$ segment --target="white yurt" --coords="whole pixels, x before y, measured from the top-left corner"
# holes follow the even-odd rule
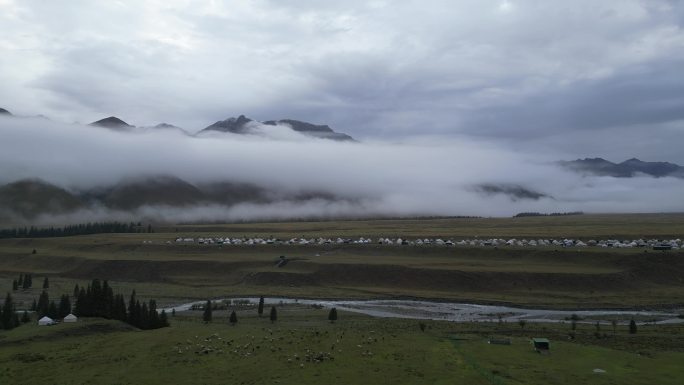
[[[70,323],[77,322],[78,318],[73,314],[71,314],[71,313],[64,317],[63,322],[68,323]]]
[[[43,326],[51,325],[55,323],[54,320],[46,316],[44,316],[38,321],[38,325]]]

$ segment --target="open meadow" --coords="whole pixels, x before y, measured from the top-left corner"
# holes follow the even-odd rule
[[[54,238],[17,238],[0,240],[0,285],[12,294],[17,310],[28,309],[41,292],[44,278],[50,280],[46,291],[52,300],[73,292],[74,285],[85,287],[94,278],[108,280],[114,291],[127,297],[133,289],[141,300],[155,299],[160,308],[196,301],[245,296],[339,299],[408,298],[553,309],[665,309],[681,312],[684,301],[684,253],[678,250],[659,252],[647,248],[617,249],[612,248],[421,246],[362,244],[284,245],[223,245],[174,242],[177,237],[350,237],[386,237],[459,239],[469,237],[510,237],[602,239],[679,238],[684,234],[684,215],[616,215],[499,219],[444,219],[274,223],[260,224],[154,226],[154,233],[102,234]],[[684,376],[684,327],[680,324],[639,324],[639,333],[629,334],[624,318],[617,324],[569,323],[458,322],[381,318],[341,311],[336,323],[327,321],[328,310],[293,304],[277,305],[279,317],[274,324],[247,305],[214,311],[212,323],[203,323],[201,311],[180,311],[169,318],[170,327],[143,331],[122,322],[97,318],[81,318],[78,323],[39,327],[34,320],[15,329],[0,332],[0,383],[119,384],[157,383],[330,384],[579,384],[680,384]],[[532,336],[551,339],[551,354],[537,354],[529,343]],[[27,273],[33,274],[33,287],[12,291],[12,281]],[[234,326],[228,323],[229,310],[236,310],[239,322]],[[488,344],[489,339],[508,340],[510,345]]]

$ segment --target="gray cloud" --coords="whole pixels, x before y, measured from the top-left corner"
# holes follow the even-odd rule
[[[596,1],[475,0],[418,2],[354,1],[332,4],[310,1],[219,1],[200,4],[191,1],[107,2],[73,1],[66,4],[7,0],[0,1],[1,54],[0,63],[0,104],[26,115],[41,113],[65,121],[89,121],[115,114],[140,125],[166,120],[194,131],[210,122],[243,113],[262,120],[288,117],[325,123],[357,137],[408,136],[422,133],[502,136],[509,140],[652,123],[680,122],[684,52],[684,7],[677,1],[658,0]]]
[[[151,218],[170,221],[271,219],[376,215],[380,216],[455,215],[502,216],[525,211],[555,212],[562,211],[611,212],[681,211],[684,180],[672,178],[628,178],[588,177],[566,171],[549,163],[553,158],[510,151],[496,144],[444,137],[412,139],[409,144],[379,142],[349,143],[309,138],[284,127],[256,126],[257,135],[210,134],[192,138],[174,130],[141,130],[130,132],[119,132],[97,127],[56,123],[40,119],[0,118],[2,141],[0,145],[0,184],[26,178],[39,178],[77,192],[114,184],[126,178],[150,175],[173,175],[195,184],[220,181],[249,183],[272,191],[291,194],[312,191],[330,194],[342,199],[280,200],[262,203],[243,203],[231,206],[198,204],[190,207],[144,206],[129,212],[113,211],[97,206],[63,216],[38,219],[44,223],[79,218]],[[533,199],[516,198],[490,191],[483,193],[475,187],[481,184],[515,186],[543,194]]]

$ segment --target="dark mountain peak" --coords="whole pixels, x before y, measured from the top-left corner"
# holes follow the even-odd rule
[[[111,116],[91,123],[88,125],[110,128],[118,129],[123,128],[130,128],[135,127],[118,118],[113,116]]]
[[[284,119],[280,120],[272,120],[266,121],[262,124],[269,125],[286,125],[290,127],[295,131],[311,136],[320,138],[329,139],[340,141],[355,141],[352,137],[346,134],[336,132],[327,125],[318,125],[302,121],[291,119]]]
[[[12,116],[12,114],[7,110],[3,108],[0,108],[0,115],[5,115]]]
[[[603,158],[597,157],[595,158],[587,158],[575,160],[578,161],[589,163],[611,163],[611,164],[613,163]]]
[[[294,131],[303,132],[312,132],[333,133],[334,131],[327,125],[318,125],[302,121],[291,119],[283,119],[281,120],[272,120],[264,122],[264,124],[269,125],[274,125],[283,124],[291,126]]]
[[[162,122],[154,126],[153,128],[164,129],[179,129],[181,128],[174,125]]]
[[[32,218],[40,214],[51,213],[58,213],[76,210],[84,205],[77,196],[66,190],[40,179],[23,179],[5,185],[0,187],[0,213],[4,211],[26,218]]]
[[[318,125],[302,121],[291,119],[271,120],[260,123],[241,115],[236,118],[232,117],[222,121],[218,121],[202,130],[200,132],[212,131],[227,132],[238,134],[249,134],[249,128],[252,123],[259,123],[265,125],[275,126],[282,125],[290,127],[293,130],[312,137],[342,141],[355,141],[351,136],[341,133],[337,133],[327,125]]]
[[[663,177],[667,176],[680,177],[684,177],[684,168],[676,164],[667,162],[646,162],[636,158],[632,158],[618,164],[610,162],[601,158],[587,158],[571,161],[563,161],[559,162],[560,165],[571,170],[588,174],[617,177],[632,177],[638,174],[644,174],[656,177]]]
[[[483,195],[489,196],[498,194],[505,195],[513,201],[524,200],[538,200],[544,198],[549,198],[553,199],[553,197],[543,193],[515,184],[509,184],[505,183],[497,184],[492,184],[486,183],[474,186],[474,191]]]
[[[247,132],[247,125],[254,121],[248,118],[241,114],[238,118],[233,117],[229,118],[222,121],[218,121],[202,130],[199,132],[207,131],[211,131],[228,132],[242,134]]]

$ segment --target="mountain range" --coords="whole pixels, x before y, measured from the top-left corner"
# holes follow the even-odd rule
[[[567,169],[584,174],[625,178],[634,177],[640,175],[648,175],[654,177],[671,177],[684,178],[684,167],[668,162],[652,162],[642,161],[636,158],[632,158],[620,163],[614,163],[602,158],[586,158],[569,161],[561,161],[557,163]]]
[[[255,133],[255,129],[260,125],[277,126],[285,126],[295,131],[311,137],[341,141],[356,141],[352,137],[346,134],[336,132],[327,125],[318,125],[302,121],[290,119],[272,120],[261,122],[256,121],[246,117],[241,114],[238,118],[233,117],[220,121],[214,123],[199,131],[196,135],[201,135],[210,132],[219,132],[246,135]],[[90,125],[116,130],[124,131],[136,128],[117,117],[112,116],[90,123]],[[174,129],[188,133],[181,128],[167,123],[161,123],[151,128],[156,129]]]
[[[128,178],[116,184],[87,190],[68,190],[39,179],[24,179],[0,186],[0,220],[16,218],[31,219],[43,214],[67,214],[81,209],[100,208],[122,211],[130,211],[146,206],[186,207],[212,204],[226,206],[232,206],[243,203],[263,204],[283,201],[294,202],[303,202],[311,200],[340,201],[346,199],[327,193],[314,191],[292,192],[275,191],[256,185],[244,183],[220,182],[200,184],[195,185],[174,176],[162,175]]]

